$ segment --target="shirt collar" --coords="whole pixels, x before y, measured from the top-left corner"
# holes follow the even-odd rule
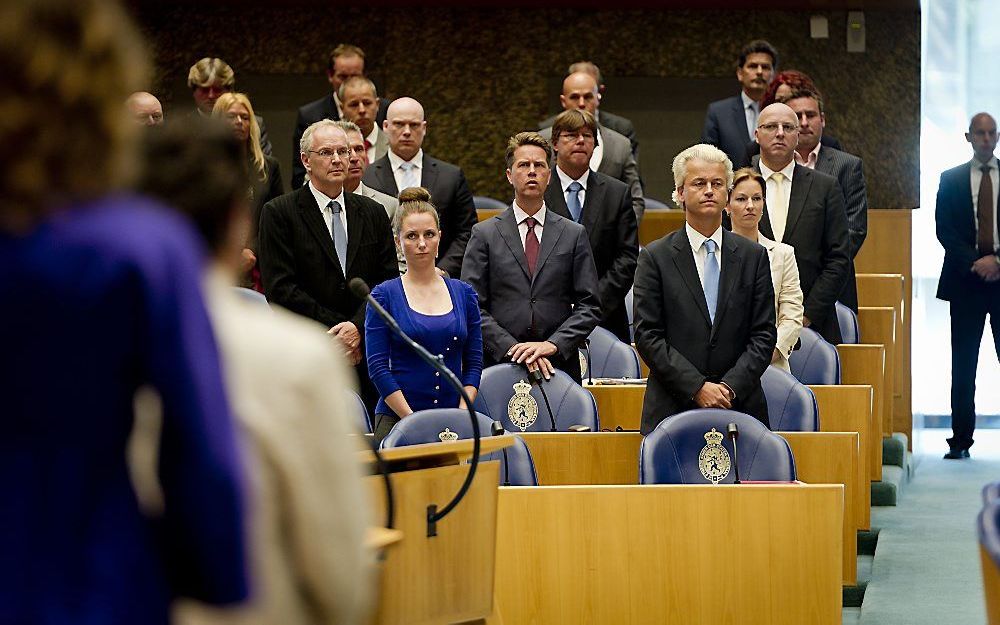
[[[589,177],[590,170],[585,171],[583,175],[578,179],[573,179],[567,174],[557,165],[556,170],[559,177],[562,191],[567,193],[569,185],[573,182],[577,182],[582,185],[582,190],[586,191],[587,187],[587,181]]]
[[[756,112],[759,103],[748,96],[745,91],[741,91],[740,93],[743,105],[743,109],[746,110],[750,105],[754,105],[754,109]]]
[[[981,168],[984,164],[990,167],[991,170],[998,170],[998,162],[997,158],[993,155],[988,162],[984,163],[973,157],[970,162],[971,167],[977,170]]]
[[[779,171],[785,176],[786,180],[791,181],[796,163],[794,157],[788,164]],[[760,173],[764,176],[765,180],[770,178],[775,171],[767,167],[764,163],[763,159],[759,159],[759,163]]]
[[[697,252],[702,246],[706,239],[711,238],[716,244],[717,250],[721,250],[722,244],[722,229],[721,225],[716,230],[711,237],[706,237],[695,229],[689,224],[685,223],[686,232],[693,251]]]
[[[391,150],[390,149],[387,153],[393,171],[398,170],[401,164],[408,161],[405,161]],[[421,148],[409,162],[413,164],[415,168],[419,170],[422,169],[422,165],[423,153]]]
[[[515,200],[512,204],[512,206],[516,223],[519,225],[529,216],[525,211],[521,209]],[[542,207],[532,216],[538,221],[539,225],[544,225],[546,214],[546,207],[543,201]]]
[[[340,193],[336,198],[329,197],[317,189],[310,180],[308,184],[311,191],[321,211],[328,205],[331,200],[338,202],[343,211],[346,208],[343,187]]]
[[[374,123],[372,132],[369,135],[363,138],[366,140],[373,146],[376,144],[378,138],[379,132],[379,128],[377,123]]]
[[[815,166],[818,161],[818,155],[822,146],[821,140],[808,155],[804,160],[797,151],[793,153],[793,159],[797,164],[808,167],[815,170]]]

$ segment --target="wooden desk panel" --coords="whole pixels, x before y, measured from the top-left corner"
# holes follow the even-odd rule
[[[638,430],[640,426],[643,401],[646,386],[642,384],[604,385],[594,385],[584,384],[584,388],[590,391],[594,397],[597,405],[599,420],[602,429],[613,431],[619,426],[625,430]]]
[[[634,485],[639,483],[639,450],[642,440],[641,434],[628,432],[572,433],[557,432],[553,433],[523,433],[518,435],[527,444],[534,463],[540,486],[571,485],[599,485],[603,484]]]
[[[885,347],[884,364],[887,383],[881,430],[884,436],[890,436],[894,430],[893,426],[895,406],[901,398],[901,394],[897,384],[897,369],[896,365],[898,348],[896,337],[895,310],[889,307],[865,307],[859,309],[859,324],[863,319],[863,344],[880,344]]]
[[[684,212],[680,210],[647,210],[644,214],[642,221],[639,226],[639,244],[644,246],[682,227],[685,223]]]
[[[881,437],[887,412],[887,382],[885,372],[885,348],[881,345],[866,345],[838,345],[837,349],[841,359],[842,373],[842,384],[865,385],[871,386],[873,395],[872,428],[872,444],[869,450],[871,457],[869,472],[872,481],[880,481],[882,461],[881,452]]]
[[[497,554],[496,593],[497,607],[505,623],[557,625],[681,623],[688,625],[838,625],[841,621],[841,579],[843,487],[838,485],[724,485],[716,486],[586,486],[500,488],[497,532],[506,539]]]

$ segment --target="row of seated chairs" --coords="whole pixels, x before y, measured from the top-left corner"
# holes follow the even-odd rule
[[[980,555],[988,621],[990,625],[1000,625],[1000,482],[993,482],[986,485],[982,491],[983,507],[977,518],[977,530],[980,547]]]

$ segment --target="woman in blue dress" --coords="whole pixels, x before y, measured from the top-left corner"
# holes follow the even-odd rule
[[[403,276],[380,284],[372,292],[372,296],[396,319],[403,331],[431,352],[442,357],[446,366],[458,376],[470,398],[475,399],[482,373],[482,340],[478,300],[475,292],[468,284],[441,275],[435,265],[440,239],[440,221],[426,188],[405,188],[399,195],[399,207],[394,216],[393,231],[406,263],[407,271]],[[365,337],[369,374],[381,397],[375,409],[375,438],[380,441],[399,420],[417,411],[435,408],[466,407],[459,393],[390,331],[369,305],[365,322]]]

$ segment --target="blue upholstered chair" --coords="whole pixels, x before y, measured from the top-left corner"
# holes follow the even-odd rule
[[[634,347],[619,340],[616,335],[604,328],[597,326],[589,336],[589,348],[581,351],[587,364],[587,369],[582,377],[615,378],[636,378],[640,377],[639,359]]]
[[[761,378],[762,386],[767,403],[771,431],[805,431],[812,432],[819,431],[819,418],[817,401],[813,392],[786,371],[770,365]]]
[[[860,344],[860,329],[857,315],[852,309],[839,302],[835,302],[838,321],[842,337],[842,344]]]
[[[670,210],[670,207],[668,205],[661,201],[648,196],[644,196],[645,210]]]
[[[475,410],[501,422],[506,430],[513,432],[525,431],[546,432],[551,430],[549,414],[541,393],[536,385],[526,386],[531,378],[523,366],[504,362],[484,369],[478,394],[474,403]],[[577,425],[589,427],[591,431],[600,431],[596,403],[591,393],[578,384],[567,373],[557,370],[552,378],[544,383],[558,431],[569,431],[572,426]],[[509,415],[509,409],[525,424],[523,428],[513,422]],[[534,421],[529,423],[532,411],[535,417]],[[531,397],[518,400],[518,395]]]
[[[269,308],[269,303],[265,296],[261,293],[252,289],[241,287],[231,287],[234,289],[238,296],[249,302],[261,305],[266,308]]]
[[[986,601],[988,624],[1000,623],[1000,581],[1000,525],[1000,502],[994,502],[984,506],[977,518],[977,529],[980,546],[984,593]]]
[[[839,355],[835,346],[828,342],[817,332],[809,328],[802,328],[800,336],[801,346],[799,350],[794,350],[789,358],[790,371],[802,384],[830,385],[841,384],[841,371]]]
[[[397,423],[381,442],[381,448],[390,448],[442,441],[441,435],[446,429],[456,434],[459,439],[473,439],[472,427],[468,413],[465,409],[451,408],[417,411]],[[481,455],[481,461],[497,460],[501,463],[499,480],[502,485],[507,480],[514,486],[537,486],[537,477],[531,455],[524,441],[516,436],[514,444],[506,449],[506,465],[504,459],[504,452],[498,451]],[[491,436],[492,420],[481,413],[477,413],[480,434],[483,438]]]
[[[1000,482],[992,482],[985,485],[982,490],[982,497],[984,506],[996,502],[1000,502]]]
[[[474,196],[473,199],[475,208],[478,210],[484,209],[491,210],[504,210],[510,206],[510,205],[489,197],[483,196]]]
[[[355,411],[357,419],[357,426],[362,433],[372,433],[373,431],[369,413],[363,401],[359,395],[353,391],[345,391],[350,396],[348,401]]]
[[[713,409],[697,409],[684,412],[664,419],[642,442],[640,450],[640,484],[704,484],[713,482],[704,476],[699,467],[699,455],[705,455],[710,468],[718,471],[719,483],[734,483],[733,446],[726,433],[728,423],[735,423],[739,429],[738,446],[739,466],[741,480],[767,481],[794,481],[796,477],[794,458],[786,440],[766,428],[760,421],[748,415],[729,410]],[[717,460],[720,454],[729,458],[729,471],[722,475],[726,462]],[[710,452],[718,444],[728,453]]]

